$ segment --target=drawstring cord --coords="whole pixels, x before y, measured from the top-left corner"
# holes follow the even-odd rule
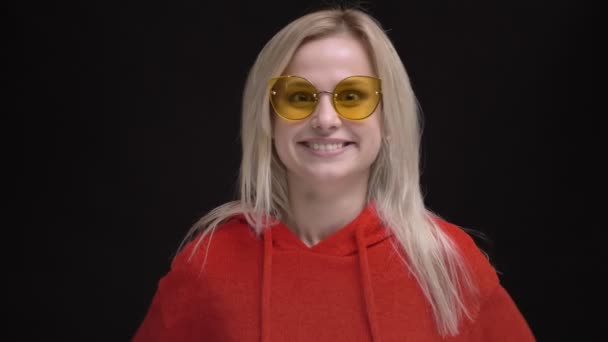
[[[270,326],[271,325],[270,312],[271,283],[272,277],[272,237],[271,228],[264,229],[264,240],[263,279],[261,299],[261,342],[270,342]],[[364,295],[368,321],[373,341],[378,342],[380,341],[377,323],[376,309],[371,282],[371,278],[367,253],[367,248],[364,242],[362,228],[357,226],[356,233],[356,238],[358,247],[359,257],[360,272]]]
[[[263,276],[262,293],[261,297],[262,301],[261,306],[261,342],[270,342],[270,325],[271,321],[270,316],[270,307],[272,264],[272,234],[270,228],[266,228],[263,233],[264,237],[264,248],[263,271]]]
[[[379,334],[379,330],[377,323],[376,309],[371,282],[371,278],[367,253],[367,248],[364,242],[363,236],[362,227],[357,227],[356,232],[356,237],[358,248],[360,265],[361,277],[364,293],[367,314],[373,342],[380,342]]]

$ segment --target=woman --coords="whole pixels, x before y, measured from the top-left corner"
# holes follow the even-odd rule
[[[210,211],[191,231],[167,275],[163,277],[146,316],[133,341],[534,341],[533,334],[509,295],[501,285],[493,268],[464,230],[433,215],[423,204],[418,168],[420,133],[416,103],[403,63],[379,24],[370,16],[356,9],[334,9],[314,12],[297,19],[278,32],[262,50],[249,74],[245,89],[242,116],[241,198]]]

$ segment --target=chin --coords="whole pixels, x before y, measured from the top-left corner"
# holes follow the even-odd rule
[[[334,184],[338,182],[345,181],[353,181],[359,177],[367,177],[366,173],[360,171],[344,169],[334,168],[322,168],[324,169],[308,170],[302,175],[304,179],[311,183],[321,183],[329,185]]]

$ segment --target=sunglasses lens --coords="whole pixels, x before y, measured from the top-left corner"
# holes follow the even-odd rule
[[[294,76],[281,76],[270,80],[270,102],[275,112],[282,117],[289,120],[301,120],[313,113],[318,101],[316,95],[317,91],[311,83],[302,77]],[[352,76],[341,81],[335,88],[333,99],[335,109],[342,117],[352,120],[361,120],[370,116],[378,106],[381,96],[381,83],[379,79],[367,76]]]
[[[303,78],[295,76],[285,76],[272,79],[270,83],[270,101],[272,106],[276,113],[284,118],[291,120],[300,120],[305,118],[313,112],[317,102],[315,94],[316,90],[312,84]]]
[[[353,120],[359,120],[364,119],[371,115],[375,110],[379,103],[381,95],[380,80],[376,78],[363,76],[354,76],[345,79],[338,84],[335,90],[334,102],[336,110],[345,118]]]

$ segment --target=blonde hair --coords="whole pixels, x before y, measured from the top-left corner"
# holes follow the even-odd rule
[[[258,235],[270,224],[268,218],[282,219],[289,211],[285,170],[272,147],[272,126],[267,87],[268,79],[283,73],[297,48],[305,41],[343,31],[352,33],[366,45],[377,74],[383,85],[382,121],[384,139],[377,159],[372,166],[368,189],[368,200],[374,202],[380,218],[393,232],[400,246],[396,246],[406,257],[402,259],[419,283],[432,308],[438,331],[442,335],[457,335],[462,317],[471,317],[471,313],[465,302],[465,291],[476,294],[471,274],[453,242],[435,222],[434,215],[425,207],[419,183],[419,151],[421,131],[417,102],[404,66],[394,47],[378,22],[371,16],[357,9],[330,9],[310,13],[292,22],[277,33],[261,50],[247,78],[242,105],[242,158],[240,170],[240,199],[215,208],[197,222],[191,229],[180,247],[198,234],[195,251],[207,235],[212,235],[217,226],[232,216],[242,213]]]

